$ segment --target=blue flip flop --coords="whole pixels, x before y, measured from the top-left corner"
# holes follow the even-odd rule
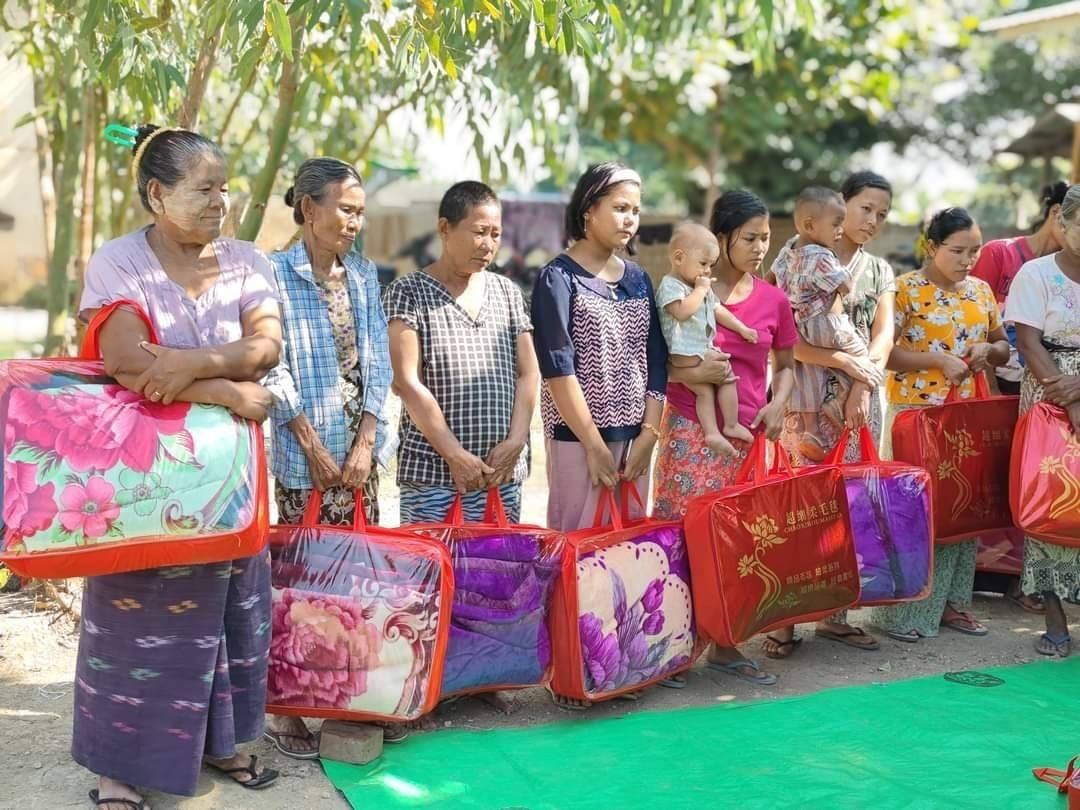
[[[774,685],[777,681],[777,675],[762,672],[757,662],[749,658],[725,664],[708,660],[704,668],[734,676],[739,679],[756,685],[765,686]]]

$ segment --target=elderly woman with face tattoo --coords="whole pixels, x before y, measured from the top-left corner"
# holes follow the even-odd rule
[[[279,774],[257,765],[255,756],[239,754],[236,745],[259,738],[263,728],[271,604],[269,559],[266,550],[252,557],[217,563],[90,577],[85,588],[74,694],[73,759],[100,777],[90,799],[105,810],[140,810],[148,806],[134,787],[194,796],[204,761],[245,788],[266,788]],[[221,226],[228,207],[228,170],[219,146],[192,131],[144,126],[137,131],[133,167],[141,202],[154,219],[152,225],[106,243],[91,257],[79,314],[87,322],[102,308],[119,301],[133,302],[147,314],[161,345],[150,345],[150,331],[137,314],[122,307],[113,313],[100,333],[105,368],[119,383],[157,403],[180,401],[221,405],[248,419],[263,421],[273,398],[257,381],[278,363],[281,345],[279,312],[270,263],[252,244],[221,237]]]

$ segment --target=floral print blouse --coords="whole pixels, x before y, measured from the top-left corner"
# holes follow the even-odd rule
[[[994,293],[986,282],[969,276],[953,290],[944,290],[929,280],[921,270],[902,275],[897,281],[896,312],[897,346],[916,352],[948,353],[962,359],[973,345],[989,341],[989,334],[1003,325]],[[942,405],[951,388],[942,371],[933,368],[917,371],[892,373],[888,385],[888,401],[895,405]],[[960,397],[967,398],[973,394],[973,382],[970,378],[961,385]]]

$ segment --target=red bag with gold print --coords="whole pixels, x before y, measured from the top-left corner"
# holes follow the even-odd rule
[[[896,415],[891,434],[894,460],[924,467],[930,472],[933,490],[935,542],[941,543],[958,542],[988,531],[1013,527],[1013,519],[1009,508],[1008,473],[1013,434],[1017,419],[1019,398],[1015,396],[991,396],[984,374],[975,376],[975,397],[958,399],[958,386],[952,389],[944,405],[906,410]]]
[[[858,565],[851,532],[843,471],[834,466],[792,469],[779,445],[771,471],[766,460],[766,440],[759,434],[733,486],[691,500],[685,520],[695,615],[699,631],[721,646],[736,646],[757,634],[795,623],[817,620],[855,603],[860,594]]]
[[[1010,502],[1015,523],[1031,536],[1059,545],[1080,548],[1080,444],[1064,410],[1047,402],[1038,402],[1019,421],[1013,446],[1010,470]]]

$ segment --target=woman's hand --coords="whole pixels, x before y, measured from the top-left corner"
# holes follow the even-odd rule
[[[615,460],[608,446],[602,442],[597,445],[586,448],[586,462],[593,487],[602,486],[611,489],[618,485],[619,475]]]
[[[252,382],[236,382],[228,380],[219,380],[225,387],[225,394],[222,404],[237,416],[258,423],[265,421],[274,402],[273,394],[266,388],[258,383]]]
[[[868,421],[870,410],[870,391],[860,386],[855,386],[849,394],[845,403],[844,413],[846,426],[854,431],[861,429]]]
[[[154,361],[137,379],[132,389],[140,392],[150,401],[167,405],[172,403],[178,395],[198,379],[198,370],[192,360],[191,355],[183,350],[174,349],[143,341],[139,344],[141,348],[154,356]]]
[[[1056,405],[1067,408],[1080,400],[1080,376],[1059,374],[1043,380],[1044,398]]]
[[[949,354],[941,354],[940,368],[949,383],[954,386],[962,384],[972,373],[971,367],[961,359]]]
[[[966,355],[968,367],[972,373],[985,372],[993,372],[996,367],[990,360],[990,356],[993,346],[989,343],[977,343],[971,347]]]
[[[316,490],[323,492],[342,483],[342,473],[333,456],[313,431],[309,444],[302,447],[307,458],[313,486]]]
[[[880,367],[874,363],[871,359],[845,354],[840,370],[849,376],[853,381],[861,383],[872,388],[876,388],[881,385],[884,380],[884,373]]]
[[[499,486],[512,482],[516,465],[525,446],[525,442],[509,437],[492,448],[484,462],[495,471],[486,477],[485,483],[488,487]]]
[[[458,454],[446,459],[457,492],[461,494],[485,488],[487,477],[492,475],[496,471],[477,456],[462,449]]]
[[[358,435],[346,459],[345,465],[341,472],[341,482],[343,486],[353,490],[358,490],[363,488],[371,474],[373,465],[372,460],[373,443]]]
[[[773,400],[762,408],[755,417],[750,427],[753,433],[759,426],[763,426],[766,438],[774,441],[780,438],[783,428],[786,403],[782,403],[777,400]]]
[[[622,473],[621,478],[626,481],[634,482],[647,472],[651,463],[653,450],[655,446],[655,441],[651,434],[647,436],[644,430],[638,438],[634,439]]]

